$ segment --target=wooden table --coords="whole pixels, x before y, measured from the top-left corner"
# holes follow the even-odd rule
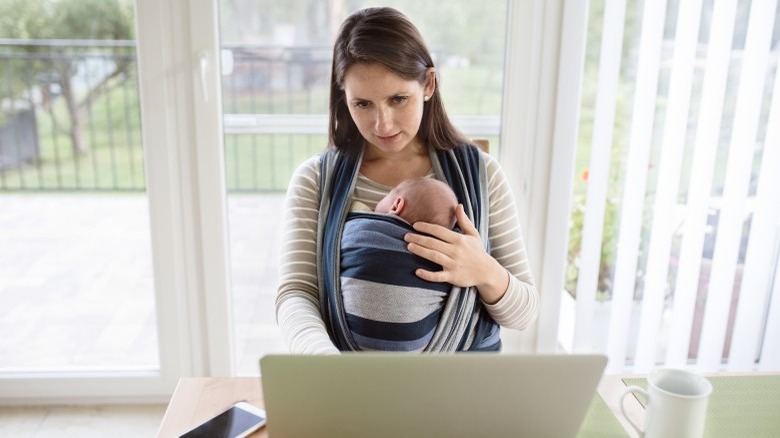
[[[617,419],[631,438],[639,437],[635,430],[625,418],[622,414],[620,405],[621,397],[625,391],[626,386],[623,380],[623,376],[617,375],[604,375],[601,379],[598,388],[598,392]],[[641,403],[634,397],[626,397],[625,404],[625,409],[626,413],[635,424],[644,424],[645,410]]]
[[[161,438],[178,437],[239,401],[245,401],[264,409],[264,402],[260,377],[237,377],[233,378],[182,378],[178,384],[164,417],[157,436]],[[720,436],[738,419],[731,418],[741,409],[747,409],[745,418],[771,422],[771,430],[780,430],[780,394],[780,390],[780,373],[750,373],[740,374],[732,373],[712,375],[714,386],[718,383],[725,392],[721,394],[713,394],[709,403],[708,420],[709,436]],[[599,384],[598,393],[625,431],[627,436],[636,437],[636,433],[621,414],[620,399],[626,387],[626,380],[637,376],[615,375],[604,375]],[[644,424],[645,409],[636,397],[626,397],[626,412],[636,424]],[[250,437],[268,437],[266,428],[262,428]],[[753,381],[731,380],[747,377]],[[780,436],[771,432],[767,436]]]
[[[177,437],[216,415],[239,401],[245,401],[260,408],[264,408],[264,403],[260,378],[256,377],[237,377],[233,378],[184,378],[180,380],[169,404],[157,435],[158,438],[172,438]],[[627,431],[628,436],[635,437],[635,433],[620,415],[619,398],[625,386],[618,376],[604,376],[599,386],[599,393]],[[626,401],[629,413],[635,421],[641,421],[645,412],[640,403],[633,398]],[[266,428],[262,428],[250,436],[254,438],[268,436]]]
[[[713,389],[708,401],[704,433],[704,438],[726,438],[739,437],[762,438],[776,438],[780,436],[780,376],[778,372],[729,372],[725,373],[704,373],[711,382]],[[647,380],[642,376],[624,376],[619,380],[625,385],[636,385],[646,388]],[[644,408],[640,407],[636,419],[643,425]],[[635,397],[627,397],[627,400],[637,401]]]
[[[762,372],[739,372],[703,373],[713,385],[713,393],[709,396],[704,438],[734,437],[735,436],[776,438],[780,436],[780,372],[772,371]],[[629,384],[647,387],[645,376],[629,375],[606,375],[602,377],[599,389],[600,394],[616,417],[631,436],[637,436],[635,431],[624,418],[620,411],[620,398]],[[626,397],[625,410],[635,424],[644,425],[645,408],[636,397]]]
[[[170,438],[177,437],[190,430],[240,401],[245,401],[259,408],[264,408],[264,403],[261,383],[259,377],[237,377],[233,378],[182,378],[179,382],[169,404],[158,432],[158,438]],[[262,437],[267,438],[266,428],[262,428],[249,436],[253,438]]]

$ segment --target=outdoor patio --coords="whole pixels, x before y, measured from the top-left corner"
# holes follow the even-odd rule
[[[145,195],[139,194],[81,194],[5,193],[0,195],[0,297],[4,304],[0,308],[0,371],[130,368],[143,369],[156,368],[158,361],[148,208]],[[242,375],[257,375],[257,358],[268,352],[285,350],[275,323],[273,304],[276,288],[279,228],[283,194],[251,195],[229,195],[228,206],[234,325],[238,371]]]

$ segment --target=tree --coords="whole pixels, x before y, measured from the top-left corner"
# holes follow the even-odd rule
[[[121,53],[121,48],[112,48],[111,68],[90,84],[80,94],[74,86],[74,78],[78,73],[90,48],[84,47],[50,47],[42,45],[21,44],[17,47],[25,57],[24,62],[9,63],[7,74],[11,76],[11,96],[31,98],[33,88],[38,88],[44,97],[43,102],[57,129],[67,129],[75,155],[84,153],[89,149],[82,139],[83,114],[84,108],[100,95],[108,91],[118,83],[117,79],[126,77],[133,63]],[[74,39],[89,40],[130,40],[134,38],[132,0],[3,0],[0,4],[0,38],[62,40]],[[70,121],[66,124],[59,123],[51,106],[52,101],[60,96],[64,99]],[[52,85],[56,85],[56,94],[52,94]]]

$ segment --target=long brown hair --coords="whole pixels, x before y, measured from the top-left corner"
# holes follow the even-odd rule
[[[349,112],[343,88],[344,78],[349,68],[358,63],[379,63],[406,80],[416,80],[425,85],[427,78],[427,69],[435,65],[419,31],[404,14],[395,9],[387,7],[372,7],[359,10],[350,15],[342,24],[334,44],[329,107],[329,145],[348,153],[357,153],[363,146],[363,139]],[[437,149],[450,149],[466,141],[449,119],[440,96],[437,77],[435,77],[436,85],[434,92],[424,106],[421,124],[417,136],[425,143]]]

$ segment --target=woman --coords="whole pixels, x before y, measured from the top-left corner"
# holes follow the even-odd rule
[[[427,334],[425,344],[408,349],[418,351],[500,350],[498,325],[522,330],[535,319],[538,309],[538,296],[527,260],[514,201],[499,163],[467,142],[448,120],[437,86],[436,68],[419,32],[403,14],[391,8],[370,8],[357,11],[344,21],[334,45],[330,98],[329,149],[301,164],[292,177],[286,198],[280,281],[276,304],[277,320],[288,347],[294,353],[336,353],[340,351],[373,349],[366,338],[380,338],[390,344],[419,338],[420,296],[375,293],[345,300],[341,293],[339,279],[341,234],[349,206],[356,200],[373,208],[398,182],[420,176],[437,178],[450,184],[461,203],[455,213],[461,233],[433,224],[418,222],[405,238],[409,252],[427,261],[429,269],[415,269],[418,278],[450,292],[438,295],[420,291],[430,312],[424,314],[429,322],[433,315],[435,331]],[[430,261],[442,269],[430,269]]]

